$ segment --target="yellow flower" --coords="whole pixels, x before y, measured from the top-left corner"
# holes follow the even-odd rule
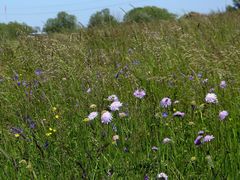
[[[15,137],[20,137],[20,134],[15,134]]]
[[[85,122],[89,122],[89,118],[86,118],[82,121]]]
[[[50,128],[48,129],[51,131],[54,129]]]
[[[176,110],[174,107],[173,111],[175,112]]]
[[[56,129],[51,130],[54,132],[56,132]]]
[[[53,112],[57,110],[56,106],[55,108],[54,106],[52,109]]]
[[[97,107],[96,104],[91,104],[90,107],[91,108],[93,109]]]
[[[46,133],[46,136],[51,136],[52,134],[52,132],[48,132],[50,133]]]
[[[58,119],[59,119],[59,115],[55,115],[55,118]]]
[[[195,161],[196,159],[196,157],[194,155],[192,158],[191,156],[191,161]]]

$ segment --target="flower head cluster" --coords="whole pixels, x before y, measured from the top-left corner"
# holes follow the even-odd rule
[[[163,173],[159,173],[156,178],[157,179],[164,180],[168,180],[168,177],[165,173],[161,172]]]
[[[225,111],[221,111],[219,114],[219,119],[222,121],[223,120],[229,115],[227,111],[223,110]]]
[[[109,124],[111,122],[112,118],[112,114],[108,111],[103,111],[102,114],[101,118],[101,122],[104,124]]]
[[[198,134],[197,138],[194,140],[194,144],[198,146],[204,143],[212,141],[215,137],[212,135],[205,135],[204,137],[204,131],[199,131]]]
[[[162,99],[160,103],[161,107],[166,108],[170,106],[171,106],[172,103],[170,98],[166,97]]]
[[[215,104],[218,103],[217,95],[213,93],[208,93],[205,98],[205,100],[208,104],[209,103]]]
[[[225,87],[226,89],[227,85],[226,81],[221,81],[219,87],[220,85],[220,88],[224,89]]]
[[[174,113],[173,116],[176,117],[184,117],[185,115],[185,113],[183,112],[178,111]]]
[[[91,120],[95,119],[98,115],[98,112],[92,112],[88,115],[88,119]]]
[[[118,97],[115,95],[110,95],[112,96],[108,96],[107,100],[108,98],[108,101],[118,101]]]
[[[135,92],[133,93],[135,97],[140,98],[138,99],[142,99],[146,94],[147,93],[143,90],[135,90]]]
[[[109,107],[111,111],[118,111],[121,106],[122,108],[122,103],[119,101],[114,101],[114,103],[113,101]]]

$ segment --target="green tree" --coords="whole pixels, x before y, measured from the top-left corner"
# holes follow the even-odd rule
[[[78,29],[77,19],[76,16],[68,14],[69,13],[63,12],[59,12],[56,18],[49,18],[45,24],[43,30],[44,31],[48,33],[61,32],[70,32],[74,31]]]
[[[159,8],[154,6],[147,6],[145,7],[135,8],[126,13],[124,17],[124,22],[138,22],[136,23],[143,22],[147,22],[159,20],[171,20],[175,19],[176,15],[168,12],[166,9]]]
[[[118,22],[116,18],[110,14],[110,10],[108,9],[104,9],[102,10],[97,12],[92,15],[91,16],[89,22],[88,27],[101,26],[110,25],[114,25],[118,24]]]
[[[2,23],[0,25],[0,32],[1,36],[0,36],[3,40],[5,38],[10,39],[14,39],[21,35],[27,35],[31,33],[35,32],[35,31],[32,27],[27,25],[28,24],[23,23],[13,22],[9,22],[8,24]]]
[[[240,0],[233,0],[234,7],[238,9],[240,9]]]

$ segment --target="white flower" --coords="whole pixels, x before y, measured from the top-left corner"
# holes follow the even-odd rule
[[[205,100],[207,103],[211,103],[215,104],[219,102],[218,101],[216,94],[212,93],[208,93],[205,98]]]
[[[118,97],[116,95],[112,95],[107,98],[109,102],[110,101],[118,101]]]
[[[118,101],[115,101],[109,106],[111,111],[115,111],[119,110],[120,107],[122,107],[122,103]]]
[[[91,120],[95,119],[98,115],[98,112],[92,112],[88,115],[88,119]]]
[[[164,173],[161,173],[157,175],[156,179],[167,180],[168,180],[168,176]]]
[[[164,144],[170,143],[172,140],[169,138],[164,138],[163,141]]]
[[[104,111],[102,114],[101,118],[101,122],[104,124],[107,124],[111,122],[112,118],[112,114],[108,111]]]

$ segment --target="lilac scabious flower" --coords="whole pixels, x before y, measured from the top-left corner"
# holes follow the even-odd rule
[[[156,178],[157,179],[164,180],[168,180],[168,177],[165,173],[161,172],[163,173],[159,173]]]
[[[134,96],[140,99],[142,99],[146,94],[144,90],[135,90],[134,95]]]
[[[167,112],[163,112],[162,115],[163,118],[165,118],[169,115],[168,114]]]
[[[203,135],[204,133],[204,131],[202,130],[198,132],[198,135]]]
[[[205,100],[208,104],[209,103],[215,104],[218,103],[217,95],[213,93],[208,93],[205,98]]]
[[[92,112],[88,115],[88,119],[91,120],[95,119],[98,115],[98,112]]]
[[[122,103],[118,101],[114,101],[109,107],[111,111],[118,111],[121,106],[122,108]]]
[[[109,124],[111,122],[112,118],[112,114],[108,111],[104,111],[102,114],[101,118],[101,122],[104,124]]]
[[[164,138],[163,140],[163,144],[167,144],[171,142],[172,140],[169,138]]]
[[[185,115],[185,113],[183,112],[178,111],[174,113],[173,116],[178,117],[184,117]]]
[[[107,100],[108,98],[108,101],[118,101],[118,97],[115,95],[110,95],[112,96],[108,96]]]
[[[162,99],[160,103],[161,107],[166,108],[170,106],[171,106],[172,103],[170,98],[166,97]]]
[[[194,76],[190,75],[189,78],[189,80],[192,80],[190,81],[194,80]]]
[[[220,120],[224,120],[228,115],[228,112],[224,110],[225,111],[221,111],[219,114],[219,118]]]
[[[42,70],[40,69],[36,69],[35,72],[36,75],[39,76],[42,74]]]
[[[198,73],[197,77],[198,75],[198,78],[202,78],[202,73]]]
[[[202,144],[202,140],[203,136],[201,135],[200,135],[194,140],[194,144],[197,145],[201,145]]]
[[[149,180],[149,176],[147,175],[145,175],[144,178],[144,180]]]
[[[221,81],[219,87],[220,85],[220,88],[224,89],[225,87],[226,89],[227,85],[226,81]]]
[[[215,137],[212,135],[207,135],[203,138],[203,142],[208,142],[212,141]]]

